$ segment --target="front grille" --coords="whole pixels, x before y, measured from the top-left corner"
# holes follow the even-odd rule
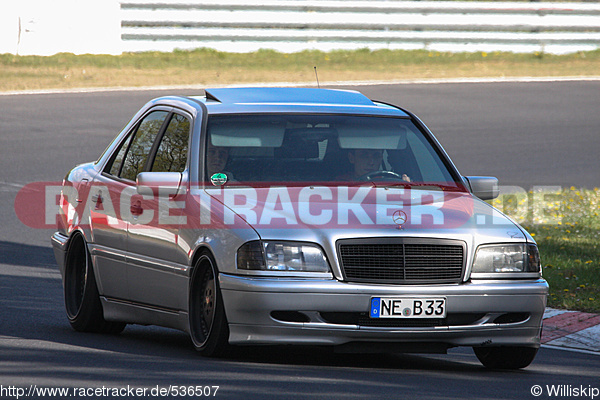
[[[410,239],[380,238],[376,239],[342,240],[338,241],[338,252],[343,275],[346,281],[353,282],[388,283],[405,284],[440,283],[459,283],[462,279],[465,262],[465,242],[454,240]]]

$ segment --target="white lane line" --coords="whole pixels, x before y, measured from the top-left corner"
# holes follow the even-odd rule
[[[17,192],[23,188],[26,184],[24,183],[14,183],[2,181],[0,181],[0,192]]]
[[[311,81],[309,82],[291,82],[228,84],[227,85],[217,84],[158,86],[130,87],[108,87],[86,88],[64,89],[48,89],[0,92],[0,96],[27,95],[58,94],[75,94],[122,91],[127,92],[155,91],[172,90],[202,90],[206,88],[241,87],[312,87],[317,86],[316,82]],[[388,80],[344,81],[322,82],[321,86],[325,87],[346,86],[354,86],[420,84],[446,84],[469,83],[535,83],[558,82],[593,81],[600,81],[600,76],[583,77],[575,76],[573,77],[519,77],[473,78],[429,79]]]
[[[587,354],[592,355],[600,356],[600,352],[598,352],[587,350],[557,346],[550,344],[542,344],[541,347],[550,349],[555,350],[567,351],[571,352]]]

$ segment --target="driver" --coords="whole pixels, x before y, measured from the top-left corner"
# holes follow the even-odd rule
[[[348,152],[348,160],[352,166],[352,172],[344,175],[339,179],[343,180],[357,180],[364,179],[366,175],[382,170],[383,150],[377,149],[355,149]],[[410,178],[405,174],[400,177],[405,181],[410,182]]]
[[[375,171],[380,170],[383,159],[383,150],[373,149],[356,149],[349,152],[348,155],[349,162],[353,165],[354,173],[354,178],[357,178]]]

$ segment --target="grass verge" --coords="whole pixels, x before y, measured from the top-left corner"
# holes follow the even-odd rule
[[[253,53],[225,53],[209,49],[199,49],[190,51],[127,53],[118,56],[102,55],[76,55],[65,53],[47,57],[37,56],[18,56],[7,54],[0,55],[0,91],[47,89],[62,89],[88,87],[124,87],[170,85],[209,85],[269,82],[315,82],[314,66],[318,67],[320,81],[389,80],[441,78],[512,77],[525,76],[596,76],[600,70],[600,51],[574,53],[567,55],[552,55],[543,53],[521,54],[496,52],[490,53],[445,53],[422,50],[407,51],[395,50],[314,51],[306,51],[288,54],[264,49]]]
[[[505,195],[493,201],[493,205],[522,223],[538,243],[543,267],[543,274],[550,286],[550,295],[547,303],[551,307],[600,313],[600,189],[586,190],[573,187],[556,192],[543,194],[530,192],[526,195]]]

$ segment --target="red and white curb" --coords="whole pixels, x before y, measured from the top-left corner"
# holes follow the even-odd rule
[[[542,337],[541,341],[543,345],[555,347],[561,347],[573,349],[583,350],[600,353],[600,315],[596,314],[547,308],[544,316]]]

